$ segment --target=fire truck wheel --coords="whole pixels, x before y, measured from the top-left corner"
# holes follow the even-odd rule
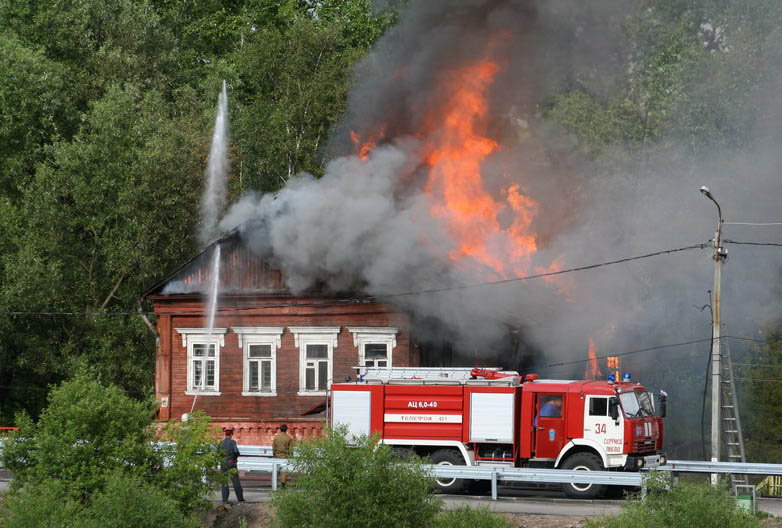
[[[596,455],[592,453],[576,453],[566,459],[564,463],[560,466],[561,469],[572,470],[599,471],[603,470],[602,464],[600,458]],[[569,498],[584,499],[593,499],[603,495],[606,485],[564,483],[563,490]]]
[[[449,449],[442,449],[434,452],[431,456],[431,463],[439,465],[465,465],[464,459],[457,451]],[[462,492],[465,486],[464,479],[435,478],[435,487],[443,493],[454,494]]]

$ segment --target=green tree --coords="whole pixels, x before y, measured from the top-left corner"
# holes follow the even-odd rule
[[[80,375],[50,393],[49,404],[36,423],[23,416],[19,422],[21,430],[15,438],[24,440],[8,443],[3,453],[6,466],[14,472],[13,488],[18,489],[38,482],[57,481],[68,485],[68,496],[80,501],[87,501],[92,494],[104,488],[107,479],[116,469],[140,477],[147,476],[158,458],[150,442],[153,436],[150,417],[153,411],[152,403],[131,400],[115,387],[105,387],[85,375]]]
[[[76,120],[65,68],[59,64],[46,58],[41,51],[26,46],[11,33],[0,32],[0,47],[4,50],[0,60],[0,195],[18,199],[20,190],[29,182],[36,164],[46,159],[46,147],[61,137],[70,137],[75,128]]]
[[[132,400],[115,386],[104,386],[87,374],[79,374],[50,393],[48,406],[36,422],[25,416],[19,418],[20,429],[4,445],[3,462],[15,475],[4,518],[12,527],[35,518],[29,525],[81,526],[77,524],[62,524],[61,509],[94,527],[109,518],[136,523],[126,526],[154,526],[148,522],[155,519],[170,527],[206,507],[205,497],[225,476],[214,470],[222,456],[216,446],[216,438],[207,417],[197,412],[187,424],[169,424],[164,431],[177,445],[152,443],[156,439],[153,420],[155,402]],[[158,506],[160,511],[150,512],[144,510]]]
[[[6,208],[10,236],[0,266],[3,274],[0,307],[12,311],[97,313],[93,316],[18,317],[6,319],[11,331],[0,338],[0,347],[9,360],[0,367],[9,386],[18,387],[17,376],[34,392],[88,364],[107,381],[122,385],[139,398],[148,394],[152,381],[154,338],[138,316],[117,316],[117,312],[135,313],[140,293],[168,270],[192,254],[205,140],[200,130],[201,118],[198,107],[186,93],[173,109],[155,91],[142,95],[139,89],[128,85],[110,89],[104,98],[94,104],[73,142],[58,147],[49,162],[39,165],[33,179],[24,190],[22,203]],[[8,421],[12,409],[2,409]],[[28,390],[24,399],[31,403]]]
[[[222,78],[230,82],[229,110],[234,129],[231,192],[278,189],[290,175],[302,170],[320,172],[320,151],[328,133],[343,111],[350,69],[393,20],[393,11],[374,12],[371,0],[309,2],[302,0],[233,0],[225,3],[208,0],[58,0],[48,3],[8,2],[0,4],[0,41],[5,52],[0,60],[0,330],[0,421],[9,423],[21,408],[36,416],[45,405],[48,386],[62,381],[81,369],[91,368],[102,380],[120,385],[136,398],[146,397],[152,385],[154,336],[135,313],[139,295],[196,251],[197,213],[214,114],[214,103]]]
[[[393,456],[391,448],[366,437],[358,438],[354,446],[349,446],[345,430],[330,431],[325,437],[302,443],[295,447],[291,461],[298,475],[292,486],[279,491],[272,497],[278,521],[285,527],[369,527],[376,526],[417,527],[431,524],[440,507],[440,501],[430,494],[432,483],[418,464],[401,461]]]
[[[777,324],[775,332],[770,333],[767,344],[751,348],[739,364],[734,366],[735,374],[739,379],[737,389],[741,394],[739,400],[744,437],[748,460],[755,462],[782,463],[782,391],[777,380],[782,379],[782,325]]]
[[[293,16],[276,19],[278,23],[264,25],[255,23],[240,49],[230,57],[236,76],[233,86],[234,109],[232,113],[234,140],[238,147],[237,152],[242,190],[274,191],[283,186],[289,178],[301,171],[307,171],[317,175],[322,172],[322,150],[329,132],[344,112],[351,69],[376,39],[387,29],[394,19],[392,11],[373,12],[370,1],[365,0],[328,1],[293,12]]]
[[[187,423],[172,421],[166,424],[160,433],[167,443],[159,445],[158,452],[165,461],[166,470],[158,472],[154,475],[154,483],[181,506],[183,512],[208,509],[209,505],[207,497],[214,486],[214,482],[226,482],[229,478],[225,473],[212,471],[222,462],[224,455],[217,445],[218,440],[207,416],[200,411],[190,413]],[[205,439],[212,441],[205,444]]]
[[[610,146],[639,147],[650,145],[683,148],[689,154],[701,154],[715,148],[743,148],[753,137],[753,126],[762,116],[762,109],[755,103],[779,82],[776,66],[781,50],[778,25],[768,23],[782,16],[780,3],[763,0],[750,0],[746,2],[723,2],[708,0],[689,2],[643,0],[626,27],[630,55],[626,74],[620,90],[606,96],[594,95],[583,83],[575,82],[560,93],[552,95],[547,107],[547,114],[575,133],[596,156]]]

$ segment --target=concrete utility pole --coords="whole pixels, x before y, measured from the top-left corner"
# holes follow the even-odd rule
[[[723,223],[720,206],[711,194],[708,187],[702,186],[699,191],[716,204],[718,212],[718,222],[714,240],[715,251],[713,257],[715,262],[714,283],[712,345],[712,405],[711,428],[711,462],[719,462],[720,454],[721,399],[720,333],[721,273],[722,263],[727,259],[727,251],[722,246],[721,234]],[[718,474],[711,474],[711,482],[713,486],[717,486]]]

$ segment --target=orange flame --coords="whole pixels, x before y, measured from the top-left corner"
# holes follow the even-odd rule
[[[526,194],[519,183],[506,182],[488,187],[482,173],[484,161],[500,148],[500,144],[488,135],[488,92],[500,68],[496,61],[486,58],[456,69],[441,73],[435,99],[423,116],[422,125],[414,134],[420,141],[426,180],[423,188],[430,198],[430,215],[440,219],[457,244],[447,255],[454,262],[487,280],[528,275],[532,258],[538,249],[539,239],[531,228],[540,208],[539,203]],[[357,132],[349,132],[357,155],[364,160],[385,135],[385,125],[363,138]],[[501,36],[488,46],[491,54],[497,49],[499,41],[508,36]],[[551,270],[561,269],[561,262],[558,258],[551,266]],[[558,293],[566,293],[560,284]]]
[[[445,81],[446,91],[451,95],[445,98],[442,106],[432,110],[426,121],[438,125],[429,135],[425,150],[429,171],[425,190],[429,193],[432,201],[431,211],[434,216],[442,219],[459,245],[448,255],[452,260],[461,261],[468,259],[488,267],[502,277],[526,273],[532,253],[537,250],[537,241],[530,228],[540,206],[533,199],[523,194],[520,185],[515,183],[506,186],[498,199],[486,190],[481,172],[481,165],[486,158],[498,149],[498,143],[484,135],[485,119],[488,109],[486,93],[500,67],[494,61],[486,60],[450,73]],[[502,226],[499,219],[510,214],[512,219],[508,225]]]
[[[349,135],[354,145],[356,155],[363,160],[367,161],[369,153],[377,146],[379,140],[383,138],[384,134],[383,128],[376,133],[371,135],[366,141],[362,141],[358,134],[354,131],[350,131]]]
[[[597,348],[594,339],[590,337],[588,347],[588,356],[589,360],[585,369],[584,378],[587,380],[596,380],[601,378],[604,376],[598,365],[597,354]]]

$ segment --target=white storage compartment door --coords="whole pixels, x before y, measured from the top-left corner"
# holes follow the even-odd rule
[[[348,427],[348,437],[355,436],[370,436],[370,417],[371,395],[371,391],[334,391],[332,394],[332,401],[333,409],[332,422],[333,426],[344,425]]]
[[[479,442],[513,443],[514,435],[514,393],[479,393],[473,392],[471,396],[470,419],[470,442]]]

